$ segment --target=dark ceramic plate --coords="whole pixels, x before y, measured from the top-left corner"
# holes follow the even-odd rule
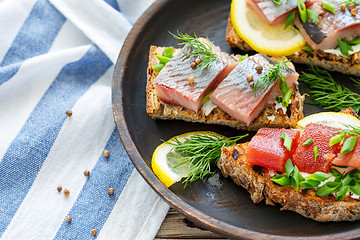
[[[293,238],[334,239],[356,238],[360,236],[360,222],[319,223],[288,211],[280,211],[278,207],[267,206],[262,203],[256,205],[252,203],[248,192],[235,184],[231,179],[225,179],[220,176],[219,172],[211,179],[197,181],[189,185],[184,189],[182,184],[176,184],[168,189],[158,180],[151,170],[150,164],[153,151],[160,144],[162,139],[166,140],[176,135],[195,130],[210,130],[229,136],[244,134],[244,132],[225,127],[176,121],[154,120],[146,114],[145,105],[145,96],[146,74],[148,59],[148,52],[150,45],[165,46],[176,46],[177,42],[169,35],[168,31],[174,32],[178,30],[188,33],[196,32],[198,36],[207,36],[224,51],[231,53],[233,50],[229,48],[225,40],[225,32],[230,6],[230,0],[158,0],[147,10],[134,26],[127,38],[116,65],[113,81],[113,110],[117,127],[125,148],[137,169],[153,189],[166,201],[197,224],[217,233],[231,238],[266,239]],[[305,105],[305,115],[322,110],[307,105]],[[216,181],[215,177],[220,179]]]

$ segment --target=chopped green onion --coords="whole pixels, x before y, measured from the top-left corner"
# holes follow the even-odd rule
[[[283,107],[287,107],[289,104],[289,102],[293,92],[293,89],[291,88],[289,88],[286,93],[283,97],[282,104]]]
[[[285,164],[284,168],[286,173],[286,176],[289,177],[290,177],[291,173],[294,171],[294,167],[290,158],[289,158]]]
[[[323,8],[335,14],[335,9],[333,3],[330,2],[325,0],[322,0],[322,4]]]
[[[333,168],[331,168],[330,171],[330,173],[336,177],[337,176],[341,175],[341,173],[337,170]]]
[[[348,185],[352,182],[353,178],[350,176],[350,172],[347,174],[345,176],[343,180],[342,178],[341,184],[342,182],[342,186],[344,186]]]
[[[159,72],[164,68],[165,64],[164,63],[161,63],[157,64],[152,66],[152,67],[155,71]]]
[[[168,58],[172,58],[173,57],[174,49],[173,47],[169,47],[167,48],[163,51],[162,57],[163,56]]]
[[[316,191],[316,195],[319,196],[327,196],[331,194],[331,193],[339,188],[340,184],[339,182],[328,182],[322,186]]]
[[[307,13],[305,3],[301,0],[297,0],[297,4],[299,12],[300,18],[303,23],[307,22]]]
[[[341,133],[332,137],[329,142],[329,146],[332,146],[336,144],[341,142],[341,141],[345,140],[346,134],[347,133],[342,132],[344,133]]]
[[[282,138],[280,139],[284,141],[284,143],[283,144],[285,148],[289,151],[291,151],[292,140],[285,134],[287,133],[282,133],[280,138]]]
[[[357,182],[354,186],[350,186],[350,190],[357,195],[360,195],[360,184],[358,183]]]
[[[348,42],[348,45],[353,46],[360,44],[360,37],[358,37],[352,40],[353,41]]]
[[[205,104],[206,102],[210,101],[210,95],[215,91],[213,90],[211,91],[202,99],[201,104]]]
[[[155,55],[160,61],[166,64],[167,63],[172,59],[164,56],[159,55]]]
[[[309,176],[305,178],[308,180],[313,180],[320,181],[320,182],[324,181],[330,177],[331,177],[331,175],[323,172],[316,172],[312,174]]]
[[[314,161],[316,162],[318,155],[318,146],[317,145],[313,148],[314,156],[315,160]]]
[[[320,181],[314,180],[309,179],[311,180],[306,180],[299,183],[300,186],[304,188],[313,188],[319,185],[320,183]]]
[[[285,29],[294,22],[296,11],[295,9],[294,11],[293,11],[287,16],[286,23],[284,29]]]
[[[308,51],[308,52],[313,51],[313,48],[309,45],[308,45],[304,47],[303,50]]]
[[[291,185],[291,181],[290,178],[285,175],[277,175],[272,178],[270,179],[274,182],[282,186],[287,186]]]
[[[281,75],[279,82],[279,86],[281,91],[283,95],[285,95],[288,89],[287,88],[287,83],[284,77]]]
[[[281,103],[282,102],[282,98],[280,96],[276,96],[275,99],[278,103]]]
[[[297,166],[295,166],[294,169],[291,180],[291,183],[293,187],[296,190],[294,191],[298,191],[298,188],[300,180],[300,174],[299,170]]]
[[[345,197],[346,193],[349,191],[350,187],[349,185],[345,185],[347,186],[342,186],[337,193],[335,200],[340,201],[342,201]]]
[[[246,59],[247,57],[248,59],[248,54],[247,54],[240,56],[240,57],[238,61],[240,62]]]
[[[354,149],[358,136],[354,136],[352,137],[351,137],[345,140],[345,141],[341,150],[340,154],[342,155],[346,154],[350,152]]]
[[[307,9],[308,18],[313,21],[319,23],[318,15],[317,12],[313,11],[314,10]]]
[[[275,4],[280,5],[281,4],[281,0],[272,0]]]
[[[301,145],[305,146],[309,146],[314,140],[315,139],[308,139]]]

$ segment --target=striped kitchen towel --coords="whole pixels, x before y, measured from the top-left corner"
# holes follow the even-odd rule
[[[0,239],[153,239],[167,212],[168,206],[154,193],[137,172],[125,152],[115,127],[111,106],[111,82],[114,65],[124,40],[132,25],[153,0],[0,0],[0,182]],[[90,174],[85,177],[84,170],[89,170]],[[67,222],[67,216],[71,216],[71,221]],[[113,188],[113,194],[107,192]],[[109,151],[109,156],[103,153]]]

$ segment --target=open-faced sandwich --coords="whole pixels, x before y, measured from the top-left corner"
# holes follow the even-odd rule
[[[183,41],[184,47],[179,49],[151,46],[150,50],[146,94],[146,109],[148,114],[155,119],[176,119],[194,122],[225,125],[239,129],[248,130],[257,130],[262,127],[295,127],[297,121],[303,118],[303,97],[299,92],[297,80],[298,76],[289,60],[274,60],[263,54],[258,54],[248,57],[232,56],[222,51],[207,39],[180,33],[174,36]]]
[[[264,53],[271,56],[286,56],[296,63],[311,63],[316,66],[329,70],[341,72],[345,74],[360,76],[360,61],[359,57],[360,45],[360,2],[355,0],[276,0],[233,0],[227,28],[226,37],[228,44],[233,48],[237,47],[245,51],[253,50]]]

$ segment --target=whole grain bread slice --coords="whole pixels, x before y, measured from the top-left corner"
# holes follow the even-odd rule
[[[287,57],[295,63],[304,64],[311,64],[315,66],[323,68],[330,71],[335,71],[350,75],[360,76],[360,65],[359,52],[354,53],[348,57],[325,52],[321,50],[311,51],[300,50],[294,54]],[[234,48],[238,48],[244,51],[249,51],[253,50],[236,32],[229,16],[227,25],[226,36],[226,40],[230,47]]]
[[[159,99],[153,86],[153,82],[156,77],[158,72],[153,69],[152,66],[159,63],[159,60],[154,56],[157,54],[161,55],[166,47],[151,46],[149,53],[149,60],[147,72],[146,99],[146,111],[153,119],[165,119],[182,120],[190,122],[196,122],[200,123],[224,125],[243,130],[255,131],[262,127],[287,128],[296,126],[297,121],[303,118],[303,107],[304,97],[300,94],[297,82],[294,86],[294,92],[291,98],[291,102],[288,107],[285,114],[282,109],[276,109],[275,104],[269,104],[252,123],[248,126],[244,123],[233,118],[219,108],[213,109],[210,114],[206,115],[202,109],[197,113],[191,110],[178,106],[166,103]]]

